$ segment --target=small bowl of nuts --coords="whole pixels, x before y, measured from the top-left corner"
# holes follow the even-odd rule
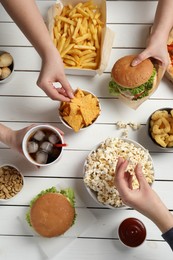
[[[151,139],[156,146],[163,149],[168,149],[173,148],[173,108],[160,108],[152,113],[149,118],[147,124],[147,128],[148,134]]]
[[[14,60],[11,54],[5,51],[0,51],[0,83],[5,83],[9,81],[13,73],[14,69]]]
[[[20,171],[14,166],[13,165],[5,164],[1,166],[0,167],[0,202],[3,202],[8,201],[13,198],[17,196],[20,193],[24,186],[24,178]]]

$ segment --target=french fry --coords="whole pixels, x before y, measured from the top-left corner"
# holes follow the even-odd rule
[[[83,41],[87,39],[90,39],[91,38],[91,34],[87,33],[82,36],[75,39],[75,42],[78,43]]]
[[[84,45],[74,45],[74,48],[82,50],[95,50],[96,48],[94,46]]]
[[[73,56],[77,55],[77,56],[81,57],[83,54],[84,53],[80,50],[76,49],[71,49],[68,53]]]
[[[75,22],[71,20],[68,18],[62,16],[58,16],[58,18],[57,19],[62,21],[66,23],[68,23],[74,26],[75,26]]]
[[[55,45],[59,51],[65,66],[68,67],[74,67],[92,69],[98,69],[100,62],[100,50],[102,33],[103,23],[101,20],[101,13],[98,7],[90,0],[83,3],[79,3],[73,7],[73,6],[69,4],[63,7],[61,14],[56,16],[55,19],[53,31],[53,41]]]
[[[70,44],[68,47],[61,52],[61,57],[63,58],[66,53],[68,53],[69,50],[72,49],[73,45],[74,47],[74,44]]]
[[[97,67],[97,63],[95,62],[96,63],[92,62],[87,62],[83,64],[82,67],[91,69],[95,69]]]
[[[76,62],[68,59],[64,59],[65,64],[72,66],[76,66]]]
[[[61,53],[62,52],[66,39],[65,37],[61,37],[59,40],[58,45],[58,49],[61,55]]]
[[[84,61],[85,59],[85,63],[87,59],[94,59],[92,58],[96,57],[97,54],[94,52],[90,52],[92,53],[89,53],[85,55],[83,55],[80,59],[80,61]]]
[[[81,25],[82,20],[80,17],[77,22],[77,24],[72,37],[74,40],[76,37],[78,32]]]

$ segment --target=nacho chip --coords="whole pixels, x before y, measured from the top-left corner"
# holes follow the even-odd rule
[[[78,113],[79,107],[78,105],[74,103],[70,103],[69,105],[70,109],[69,116],[74,116]]]
[[[74,96],[77,98],[80,98],[85,96],[82,90],[81,89],[77,89],[77,90]]]
[[[83,120],[82,116],[79,114],[71,116],[66,116],[62,118],[72,127],[75,132],[78,132],[80,130]]]
[[[89,93],[81,90],[82,89],[78,89],[75,94],[73,100],[72,98],[70,102],[62,102],[62,103],[59,110],[60,110],[60,114],[66,123],[71,127],[72,127],[75,132],[77,132],[82,128],[92,124],[95,119],[97,118],[100,113],[100,109],[98,100],[96,97]]]

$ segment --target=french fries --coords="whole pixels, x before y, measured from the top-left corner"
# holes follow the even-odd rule
[[[98,7],[90,0],[84,3],[79,3],[75,6],[70,5],[64,6],[60,15],[56,15],[54,19],[53,37],[53,41],[60,54],[63,61],[65,67],[70,67],[84,69],[97,69],[100,63],[100,59],[101,51],[100,53],[101,40],[101,36],[103,25],[104,25],[100,18],[101,14]]]

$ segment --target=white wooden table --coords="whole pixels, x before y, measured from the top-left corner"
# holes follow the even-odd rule
[[[173,86],[167,79],[163,78],[158,89],[153,96],[136,110],[132,110],[115,98],[109,95],[107,86],[109,81],[111,68],[115,60],[124,55],[139,52],[144,48],[149,27],[153,21],[157,1],[107,1],[107,24],[115,33],[115,39],[109,63],[103,75],[94,77],[67,76],[73,88],[79,87],[91,91],[100,98],[102,112],[97,124],[86,131],[82,131],[76,134],[71,132],[61,124],[57,114],[58,102],[52,101],[35,85],[40,69],[40,59],[37,53],[0,5],[0,49],[8,51],[15,57],[15,71],[13,79],[8,83],[0,86],[0,122],[14,129],[19,129],[32,123],[50,123],[65,131],[65,140],[69,145],[65,150],[61,160],[57,164],[47,167],[36,169],[23,157],[0,143],[0,164],[11,163],[17,166],[23,173],[25,177],[25,187],[21,195],[9,203],[0,203],[0,260],[7,260],[16,259],[20,260],[27,259],[40,260],[44,259],[34,239],[17,220],[21,218],[28,207],[30,200],[41,190],[63,182],[74,188],[76,192],[98,221],[94,226],[89,223],[87,231],[66,247],[52,259],[100,260],[129,259],[160,260],[164,259],[169,260],[173,258],[172,251],[162,238],[159,230],[151,221],[132,209],[120,210],[121,209],[111,210],[99,207],[87,193],[83,183],[83,164],[86,157],[93,146],[109,137],[121,136],[122,132],[116,128],[116,122],[120,120],[127,122],[133,121],[142,125],[138,131],[129,130],[129,137],[139,142],[149,150],[154,161],[155,173],[155,182],[153,187],[169,209],[173,211],[173,175],[172,170],[173,166],[172,153],[156,149],[149,141],[146,134],[146,124],[148,116],[155,110],[162,107],[171,107],[173,103]],[[143,221],[147,229],[147,238],[144,244],[136,249],[128,249],[122,246],[117,237],[117,228],[120,222],[126,217],[137,217]],[[48,8],[54,1],[41,1],[36,1],[44,18]],[[81,206],[78,198],[76,202],[77,207]]]

